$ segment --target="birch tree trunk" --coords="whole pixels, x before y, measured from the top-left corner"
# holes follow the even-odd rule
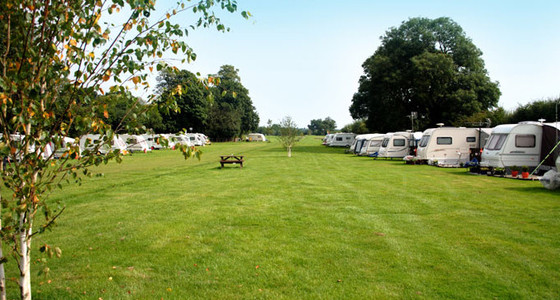
[[[292,156],[291,151],[291,146],[289,146],[287,147],[288,151],[288,157],[291,157]]]
[[[5,280],[4,263],[0,261],[0,300],[6,300],[6,289]],[[2,248],[3,244],[1,240],[0,241],[0,259],[4,259],[2,258],[4,257]],[[0,219],[0,232],[2,229],[2,224]]]
[[[19,240],[21,252],[21,258],[19,263],[20,277],[18,282],[20,287],[20,291],[21,299],[27,300],[31,300],[31,288],[30,265],[31,236],[32,230],[32,226],[31,221],[26,218],[28,218],[27,214],[22,212],[20,222],[22,228],[26,228],[25,227],[24,223],[29,222],[29,228],[22,230],[19,235]]]
[[[5,278],[4,263],[0,261],[0,300],[5,300],[7,299],[6,294],[6,287]],[[0,240],[0,258],[3,262],[4,255],[3,254],[3,243],[1,239]],[[3,172],[4,170],[4,161],[3,157],[0,163],[0,171]],[[2,221],[0,218],[0,233],[2,230]],[[2,199],[1,194],[0,193],[0,203]]]

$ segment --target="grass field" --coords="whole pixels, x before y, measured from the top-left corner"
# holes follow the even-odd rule
[[[111,163],[96,169],[103,177],[86,179],[81,187],[71,185],[50,197],[68,206],[53,231],[34,239],[34,258],[40,258],[38,248],[44,243],[62,247],[63,257],[49,259],[50,276],[34,275],[32,284],[35,299],[377,299],[394,298],[435,299],[442,298],[465,299],[558,299],[560,295],[560,192],[546,191],[539,183],[467,174],[465,170],[406,165],[401,161],[385,161],[345,154],[343,149],[323,148],[318,137],[306,137],[295,148],[291,159],[277,143],[223,143],[204,147],[202,161],[184,161],[178,152],[158,151],[126,157],[122,164]],[[219,169],[219,155],[245,154],[244,169],[231,165]],[[17,298],[17,284],[9,282],[9,298]],[[37,262],[32,268],[38,272],[43,266]]]

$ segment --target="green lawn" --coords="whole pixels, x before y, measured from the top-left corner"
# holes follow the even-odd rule
[[[539,183],[467,174],[465,170],[406,165],[401,161],[376,160],[344,154],[344,149],[325,148],[318,137],[306,137],[295,148],[291,159],[277,143],[223,143],[204,147],[202,160],[184,161],[179,153],[170,150],[129,156],[121,164],[111,163],[98,169],[105,177],[85,179],[83,186],[72,185],[51,196],[68,206],[54,230],[34,239],[34,258],[39,258],[39,245],[46,243],[62,247],[63,257],[49,259],[50,276],[33,276],[34,298],[39,299],[367,299],[403,298],[504,299],[513,298],[558,299],[560,295],[560,192],[547,191]],[[219,169],[219,154],[245,154],[244,169],[230,165]],[[9,296],[17,297],[17,284],[9,282]],[[44,267],[37,262],[32,268],[36,271]]]

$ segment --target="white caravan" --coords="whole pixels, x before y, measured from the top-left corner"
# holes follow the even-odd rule
[[[89,134],[81,137],[79,147],[85,151],[90,151],[97,150],[98,153],[104,155],[110,152],[115,150],[119,150],[121,154],[128,154],[125,142],[121,138],[116,135],[113,136],[113,140],[108,144],[103,143],[99,134]]]
[[[195,145],[190,141],[190,138],[183,134],[179,134],[171,137],[174,139],[175,145],[179,144],[181,145],[185,145],[191,147]]]
[[[248,141],[267,141],[265,135],[260,133],[249,133],[246,139]]]
[[[322,144],[328,146],[329,146],[331,142],[332,142],[334,138],[334,134],[327,134],[324,138]]]
[[[419,161],[443,166],[457,167],[468,162],[470,158],[471,151],[475,151],[479,153],[490,135],[492,129],[486,128],[444,127],[426,129],[418,145],[416,156],[415,158]]]
[[[160,135],[150,134],[144,134],[141,136],[145,139],[148,146],[151,150],[158,150],[163,149],[163,147],[159,142]]]
[[[385,136],[385,134],[374,134],[373,136],[367,139],[358,155],[362,156],[366,156],[377,157],[379,153],[379,149],[380,149]]]
[[[557,160],[560,149],[556,148],[556,152],[549,155],[558,141],[560,134],[560,126],[556,123],[521,122],[517,124],[506,124],[495,127],[483,150],[481,165],[482,167],[503,168],[514,166],[526,166],[532,169],[536,168],[542,161],[542,163],[538,170],[549,170],[555,168],[555,161]]]
[[[331,142],[327,145],[329,146],[334,147],[350,147],[352,144],[354,140],[356,135],[353,133],[335,133],[333,137]]]
[[[79,140],[69,137],[63,137],[62,143],[61,147],[56,149],[54,153],[54,158],[64,158],[69,155],[70,155],[71,158],[79,158],[83,149],[80,146]]]
[[[369,138],[376,135],[377,134],[363,134],[359,135],[356,135],[354,141],[350,147],[349,151],[355,154],[359,154],[364,147],[366,143]]]
[[[27,149],[27,154],[33,153],[45,160],[53,158],[54,145],[52,142],[46,143],[44,146],[36,147],[34,142],[29,142]],[[22,143],[28,142],[24,140],[26,136],[19,134],[10,134],[11,143],[19,144],[16,148],[22,147]],[[22,160],[24,154],[22,149],[18,149],[22,151],[20,151],[13,153],[4,159],[10,160],[14,159],[18,161]],[[0,141],[3,145],[4,142],[0,136]]]
[[[177,141],[174,134],[160,134],[160,139],[165,140],[167,144],[167,148],[174,149],[175,149],[175,145],[177,142]],[[160,140],[160,144],[162,144],[164,142]]]
[[[403,131],[387,134],[384,138],[382,144],[378,152],[379,153],[378,157],[391,158],[403,158],[408,155],[410,155],[412,151],[416,146],[418,140],[420,140],[422,134],[420,132]]]
[[[205,142],[199,133],[186,133],[185,135],[190,141],[194,146],[205,146]]]
[[[126,145],[128,151],[132,153],[135,152],[143,152],[145,153],[152,150],[148,143],[144,137],[140,135],[135,135],[123,134],[119,136],[125,141]]]

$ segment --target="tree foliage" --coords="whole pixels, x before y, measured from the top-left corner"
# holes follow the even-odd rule
[[[418,121],[420,128],[432,126],[440,122],[449,124],[461,117],[471,115],[493,108],[497,103],[500,93],[497,83],[490,80],[481,57],[482,53],[465,34],[461,27],[449,18],[428,19],[424,18],[414,18],[402,23],[400,27],[389,29],[381,39],[381,46],[362,65],[365,74],[360,78],[358,91],[354,94],[350,110],[352,117],[356,119],[364,118],[370,131],[377,132],[387,132],[409,128],[406,116],[414,110],[420,117]]]
[[[158,89],[160,96],[159,101],[165,103],[171,99],[175,100],[177,106],[175,110],[170,110],[166,107],[162,107],[160,112],[165,118],[160,128],[154,128],[159,132],[168,132],[175,133],[185,129],[191,128],[195,132],[205,132],[208,122],[210,112],[209,111],[211,103],[209,100],[209,93],[206,89],[204,83],[194,74],[186,70],[181,70],[177,72],[168,72],[170,71],[161,72],[158,78]]]
[[[281,144],[287,149],[288,153],[288,157],[292,157],[292,149],[295,144],[301,139],[302,135],[301,131],[298,129],[296,124],[290,116],[285,116],[282,120],[279,125],[280,125],[280,136],[278,137]]]
[[[197,58],[195,52],[182,40],[190,30],[200,27],[214,27],[222,32],[228,30],[212,10],[214,5],[230,12],[238,10],[235,0],[202,0],[186,5],[180,2],[161,17],[156,17],[154,1],[132,0],[33,1],[29,0],[0,1],[3,12],[0,16],[0,104],[0,126],[1,134],[0,153],[3,158],[2,170],[2,206],[1,235],[18,266],[21,298],[31,299],[31,286],[30,275],[32,238],[50,227],[63,210],[62,206],[47,201],[48,192],[54,188],[62,188],[61,181],[79,181],[82,175],[90,175],[89,167],[105,163],[112,159],[120,160],[121,153],[117,150],[103,156],[95,155],[103,143],[110,143],[114,134],[108,110],[111,96],[99,97],[108,93],[126,95],[128,88],[149,89],[148,76],[153,72],[171,69],[165,62],[164,53],[181,54],[185,61]],[[101,140],[92,149],[83,151],[78,159],[69,159],[79,153],[78,145],[64,141],[72,132],[101,134]],[[184,27],[171,21],[176,14],[195,12],[192,26]],[[126,105],[132,109],[122,117],[135,118],[133,108],[141,104],[140,98],[127,98]],[[0,290],[5,293],[3,275],[4,255],[0,252]],[[52,148],[65,150],[65,158],[53,160]],[[182,147],[182,152],[186,158],[199,154],[189,147]],[[121,20],[117,23],[105,22],[111,18]],[[145,104],[153,103],[154,97],[145,100]],[[53,247],[45,246],[43,250],[52,252]],[[41,222],[34,222],[37,217],[45,217]],[[164,104],[174,104],[171,99]]]
[[[369,132],[369,131],[364,120],[358,119],[360,120],[356,120],[350,124],[349,124],[345,126],[340,130],[343,132],[348,132],[358,134],[365,134]]]
[[[240,136],[245,133],[252,132],[258,128],[259,121],[259,117],[249,95],[249,91],[242,84],[238,69],[231,65],[223,65],[215,76],[210,77],[217,82],[212,88],[214,99],[210,121],[208,135],[217,140],[227,140]],[[232,126],[228,128],[222,126]]]
[[[516,123],[524,121],[537,121],[540,119],[544,119],[548,122],[554,122],[560,119],[560,115],[558,115],[558,107],[560,104],[560,98],[552,99],[539,100],[534,101],[524,105],[521,105],[513,111],[509,117],[508,122],[511,123]]]
[[[323,120],[324,119],[315,119],[311,120],[309,126],[308,124],[308,128],[311,134],[316,135],[324,135],[335,130],[336,128],[336,121],[329,117],[327,117]]]

